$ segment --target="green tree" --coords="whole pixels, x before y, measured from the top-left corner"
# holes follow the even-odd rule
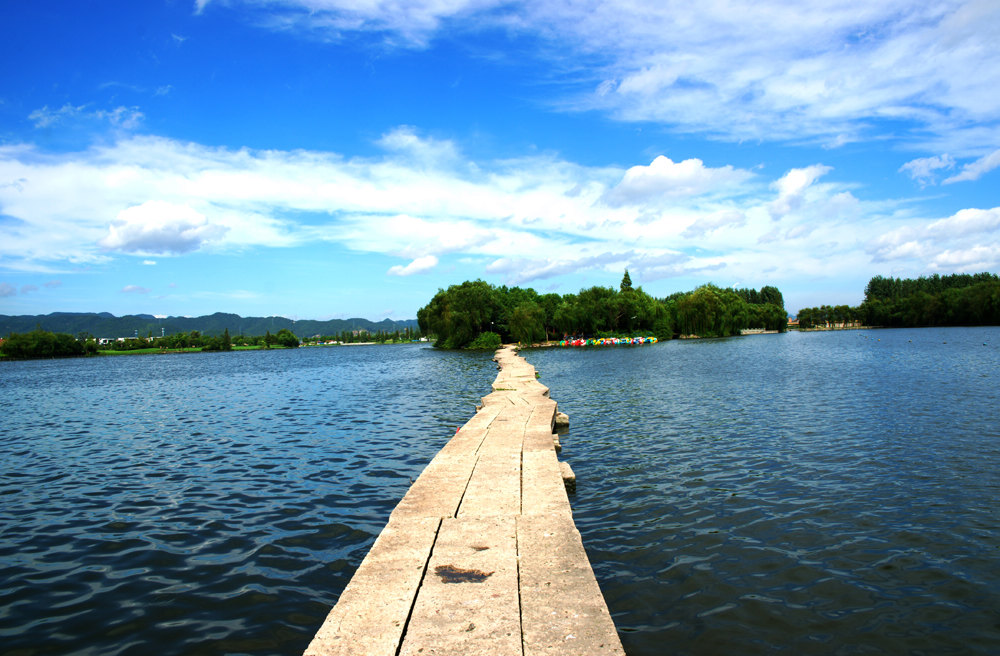
[[[533,301],[526,301],[517,306],[512,313],[510,320],[510,329],[512,337],[520,343],[529,344],[544,340],[545,336],[544,323],[545,311],[539,304]]]
[[[629,292],[633,290],[631,278],[626,267],[620,286],[620,292]]]
[[[451,286],[446,290],[439,290],[428,305],[418,310],[417,316],[419,325],[422,332],[435,335],[437,339],[435,345],[444,348],[462,348],[471,342],[481,333],[505,328],[506,321],[501,321],[501,305],[498,292],[494,287],[481,280]]]
[[[300,346],[300,341],[288,328],[282,328],[274,337],[274,341],[279,345],[289,348],[296,348]]]
[[[76,339],[71,335],[63,333],[53,333],[36,328],[33,332],[20,334],[16,333],[10,333],[0,346],[0,350],[6,357],[20,359],[66,357],[83,355],[85,351],[84,344]]]

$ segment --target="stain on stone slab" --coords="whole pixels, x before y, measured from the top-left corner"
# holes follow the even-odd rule
[[[480,570],[470,569],[463,569],[450,565],[442,565],[435,568],[436,574],[441,578],[444,583],[463,583],[468,582],[477,583],[485,581],[494,572],[484,572]]]

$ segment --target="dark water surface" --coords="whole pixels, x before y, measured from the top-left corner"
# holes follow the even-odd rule
[[[580,477],[573,510],[628,654],[1000,654],[1000,328],[795,334],[667,343],[652,346],[525,351],[572,422],[562,453]],[[301,654],[410,482],[473,411],[496,374],[489,355],[436,352],[416,345],[0,363],[0,654]]]
[[[353,347],[0,363],[0,472],[0,654],[301,654],[411,481],[471,414],[497,372],[488,354],[438,353],[421,346]]]
[[[1000,654],[1000,328],[812,333],[664,343],[651,347],[525,351],[572,424],[562,452],[579,477],[573,512],[628,654]]]

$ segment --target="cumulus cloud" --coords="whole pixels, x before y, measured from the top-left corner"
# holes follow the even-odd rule
[[[966,273],[994,270],[1000,265],[1000,246],[994,245],[981,245],[959,250],[948,250],[935,255],[931,264],[931,269],[949,273],[956,271]]]
[[[2,282],[0,285],[0,297],[5,297],[16,296],[17,292],[16,288],[8,283]]]
[[[905,163],[900,167],[899,172],[907,173],[911,178],[919,183],[923,186],[934,183],[936,179],[936,172],[941,169],[950,169],[954,167],[955,163],[954,159],[947,154],[938,156],[915,159]]]
[[[918,237],[877,241],[905,227],[926,229],[939,218],[911,217],[897,203],[862,201],[851,194],[851,185],[821,179],[831,168],[820,163],[768,177],[729,166],[708,167],[694,158],[677,164],[666,158],[633,167],[591,167],[546,154],[503,160],[471,160],[456,143],[424,136],[412,128],[399,128],[379,139],[382,151],[370,157],[347,157],[334,152],[233,149],[206,146],[153,137],[126,137],[79,152],[46,153],[27,146],[0,145],[0,179],[21,180],[19,187],[0,185],[0,210],[7,219],[1,227],[0,262],[5,270],[66,271],[65,264],[97,266],[125,253],[146,262],[203,251],[214,253],[329,243],[348,250],[400,258],[387,275],[411,275],[428,271],[449,255],[514,284],[572,276],[577,283],[591,272],[601,277],[626,267],[639,280],[710,275],[745,280],[749,273],[777,267],[784,276],[818,275],[849,262],[856,268],[900,255],[913,240],[928,258],[997,242],[975,222],[989,219],[957,214],[945,232],[969,232],[969,242],[944,242],[941,247]],[[613,193],[636,201],[608,204]]]
[[[959,237],[991,237],[995,239],[1000,239],[1000,211],[1000,207],[987,210],[977,209],[964,209],[947,218],[932,222],[926,229],[927,234],[934,237],[952,238]]]
[[[771,186],[778,191],[778,197],[768,205],[768,210],[773,218],[780,218],[799,209],[803,204],[808,189],[818,179],[833,168],[818,164],[803,168],[792,169]]]
[[[657,201],[665,199],[693,197],[712,193],[728,195],[734,195],[740,185],[753,176],[749,171],[739,170],[729,165],[718,168],[705,167],[702,160],[694,158],[677,163],[662,155],[656,157],[649,166],[634,166],[628,169],[619,183],[605,195],[604,201],[612,206],[643,204],[651,200]]]
[[[458,162],[461,158],[453,141],[429,138],[422,135],[412,126],[399,126],[383,135],[377,142],[379,146],[388,151],[405,156],[412,163],[424,166],[443,166]]]
[[[148,294],[151,290],[147,288],[141,286],[135,285],[128,285],[123,287],[121,291],[122,293],[135,294]]]
[[[1000,166],[1000,148],[991,153],[968,164],[964,165],[961,172],[944,180],[943,184],[949,184],[957,182],[978,180],[983,175],[995,169]]]
[[[909,261],[919,269],[968,271],[996,269],[1000,264],[1000,207],[989,209],[970,208],[962,210],[949,217],[916,225],[907,225],[887,232],[870,241],[867,248],[875,262],[890,262]]]
[[[226,228],[208,223],[204,215],[187,206],[161,201],[148,201],[143,204],[127,208],[119,213],[116,221],[109,226],[108,233],[99,243],[104,249],[135,253],[180,254],[197,250],[203,243],[218,239],[226,232]]]
[[[390,268],[387,273],[394,276],[407,276],[426,272],[434,268],[438,263],[438,258],[432,255],[429,255],[415,259],[405,266],[397,265]]]

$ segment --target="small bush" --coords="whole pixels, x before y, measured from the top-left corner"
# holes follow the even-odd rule
[[[498,350],[502,345],[500,336],[496,333],[487,331],[482,333],[481,333],[466,347],[467,349],[486,350]]]

